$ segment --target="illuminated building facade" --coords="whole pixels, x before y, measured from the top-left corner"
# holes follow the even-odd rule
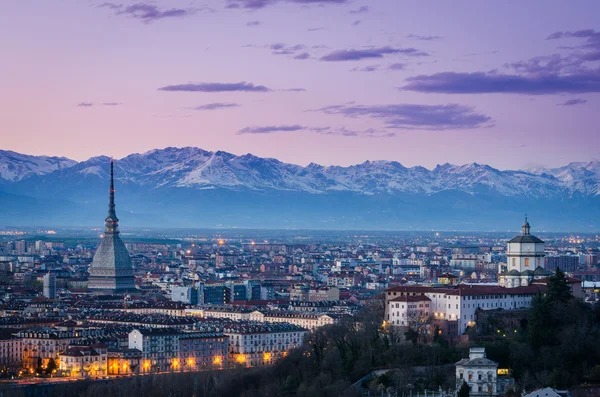
[[[223,326],[223,333],[229,337],[229,360],[231,365],[238,365],[247,367],[271,364],[279,358],[287,355],[288,351],[301,345],[304,338],[308,331],[301,327],[287,323],[260,323],[249,321],[245,322],[232,322]]]

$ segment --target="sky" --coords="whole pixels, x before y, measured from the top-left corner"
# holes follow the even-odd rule
[[[350,165],[369,160],[395,160],[407,166],[419,165],[431,168],[444,163],[483,163],[502,169],[561,166],[570,162],[600,160],[600,1],[510,1],[288,0],[159,0],[155,1],[5,0],[0,2],[0,132],[0,148],[27,154],[61,156],[82,160],[99,155],[120,157],[157,148],[195,146],[212,151],[221,150],[240,155],[247,153],[297,164]]]

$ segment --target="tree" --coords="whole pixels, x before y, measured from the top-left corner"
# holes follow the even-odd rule
[[[53,359],[55,358],[50,358],[46,369],[46,374],[48,375],[53,373],[53,371],[57,369],[57,365],[55,360]]]
[[[564,273],[557,267],[554,275],[549,278],[547,293],[547,296],[550,302],[557,303],[565,303],[569,301],[573,296],[572,294]]]
[[[467,383],[463,379],[463,382],[458,392],[457,397],[469,397],[470,395],[470,389]]]

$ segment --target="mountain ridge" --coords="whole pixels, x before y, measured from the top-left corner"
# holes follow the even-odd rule
[[[396,161],[369,161],[349,166],[325,166],[312,163],[304,167],[250,154],[236,155],[222,151],[208,151],[195,147],[169,148],[131,154],[115,161],[115,170],[120,216],[131,224],[146,225],[156,222],[171,226],[205,226],[225,224],[242,227],[310,227],[315,225],[348,228],[409,228],[445,225],[449,228],[462,228],[479,224],[494,228],[509,226],[508,218],[526,212],[532,214],[537,212],[545,218],[549,227],[576,227],[580,230],[596,230],[600,224],[600,162],[571,163],[563,167],[528,170],[499,170],[488,165],[475,163],[459,165],[441,164],[430,170],[421,166],[407,167]],[[104,216],[110,157],[96,156],[80,162],[58,157],[36,156],[0,151],[0,170],[11,170],[0,174],[0,205],[11,209],[3,214],[4,220],[31,223],[43,220],[67,222],[71,219],[83,224],[95,223]],[[20,206],[17,197],[31,197],[27,206]],[[46,198],[52,198],[53,207],[42,208]]]

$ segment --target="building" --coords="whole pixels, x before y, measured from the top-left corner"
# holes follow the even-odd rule
[[[522,227],[522,231],[520,235],[515,237],[508,241],[507,246],[507,260],[506,265],[500,266],[498,278],[500,285],[508,288],[512,288],[528,286],[534,278],[536,270],[545,268],[545,264],[544,241],[530,234],[530,226],[526,217]]]
[[[107,370],[109,375],[123,375],[140,374],[140,366],[142,355],[141,351],[135,349],[123,348],[121,349],[109,348],[107,354]]]
[[[399,325],[391,323],[391,310],[396,310],[393,300],[399,297],[423,295],[430,299],[430,313],[433,321],[442,322],[455,322],[456,326],[449,327],[460,333],[465,332],[467,328],[475,325],[475,314],[477,310],[510,309],[525,309],[530,307],[533,297],[540,291],[544,291],[545,285],[541,284],[523,287],[507,288],[496,285],[459,284],[453,287],[434,287],[414,285],[392,287],[385,290],[386,310],[384,321],[391,325]]]
[[[93,346],[69,346],[67,350],[62,352],[59,358],[58,368],[61,373],[67,376],[78,378],[105,376],[107,373],[107,345],[97,344]]]
[[[223,333],[229,337],[229,360],[232,365],[240,365],[249,367],[269,364],[286,355],[288,351],[301,345],[307,330],[303,328],[289,323],[269,324],[251,321],[247,322],[232,322],[228,323],[223,326]]]
[[[199,303],[199,299],[200,291],[198,287],[194,287],[174,286],[171,291],[171,300],[175,302],[181,302],[187,304],[191,304],[195,305]]]
[[[2,335],[0,338],[0,367],[20,367],[22,363],[23,359],[23,343],[22,339],[16,336],[10,335]]]
[[[322,326],[334,324],[338,323],[342,317],[333,314],[315,313],[311,313],[296,311],[261,311],[255,310],[250,315],[250,321],[277,323],[288,323],[307,329],[312,330]]]
[[[461,360],[455,364],[456,368],[456,386],[458,391],[464,381],[469,387],[470,391],[469,395],[474,397],[483,396],[494,396],[498,395],[497,388],[497,375],[498,363],[486,358],[485,348],[475,347],[470,349],[469,358]]]
[[[522,395],[524,396],[522,397],[570,397],[570,393],[566,390],[561,390],[553,389],[549,387],[539,389],[530,393]]]
[[[389,324],[393,326],[398,326],[410,328],[418,328],[420,324],[425,323],[427,319],[431,316],[431,299],[424,295],[405,295],[393,299],[389,301]]]
[[[110,169],[110,178],[109,207],[108,214],[105,220],[105,231],[101,242],[95,253],[89,271],[88,288],[97,291],[106,291],[123,292],[135,290],[135,279],[133,274],[133,270],[129,253],[119,235],[119,231],[118,226],[119,220],[116,215],[115,209],[114,192],[114,163],[111,158]]]
[[[129,335],[129,348],[141,351],[141,373],[193,371],[201,369],[222,368],[226,367],[229,339],[221,332],[185,332],[179,329],[169,328],[158,329],[154,328],[140,328],[132,331]]]
[[[55,299],[56,297],[56,276],[53,274],[49,272],[43,278],[43,296],[49,299]]]
[[[71,331],[60,331],[56,329],[48,328],[42,328],[33,330],[23,330],[16,334],[22,341],[22,347],[23,367],[30,369],[35,369],[41,360],[42,365],[47,364],[50,359],[56,360],[61,352],[66,351],[70,345],[82,340],[84,337],[77,332]]]

